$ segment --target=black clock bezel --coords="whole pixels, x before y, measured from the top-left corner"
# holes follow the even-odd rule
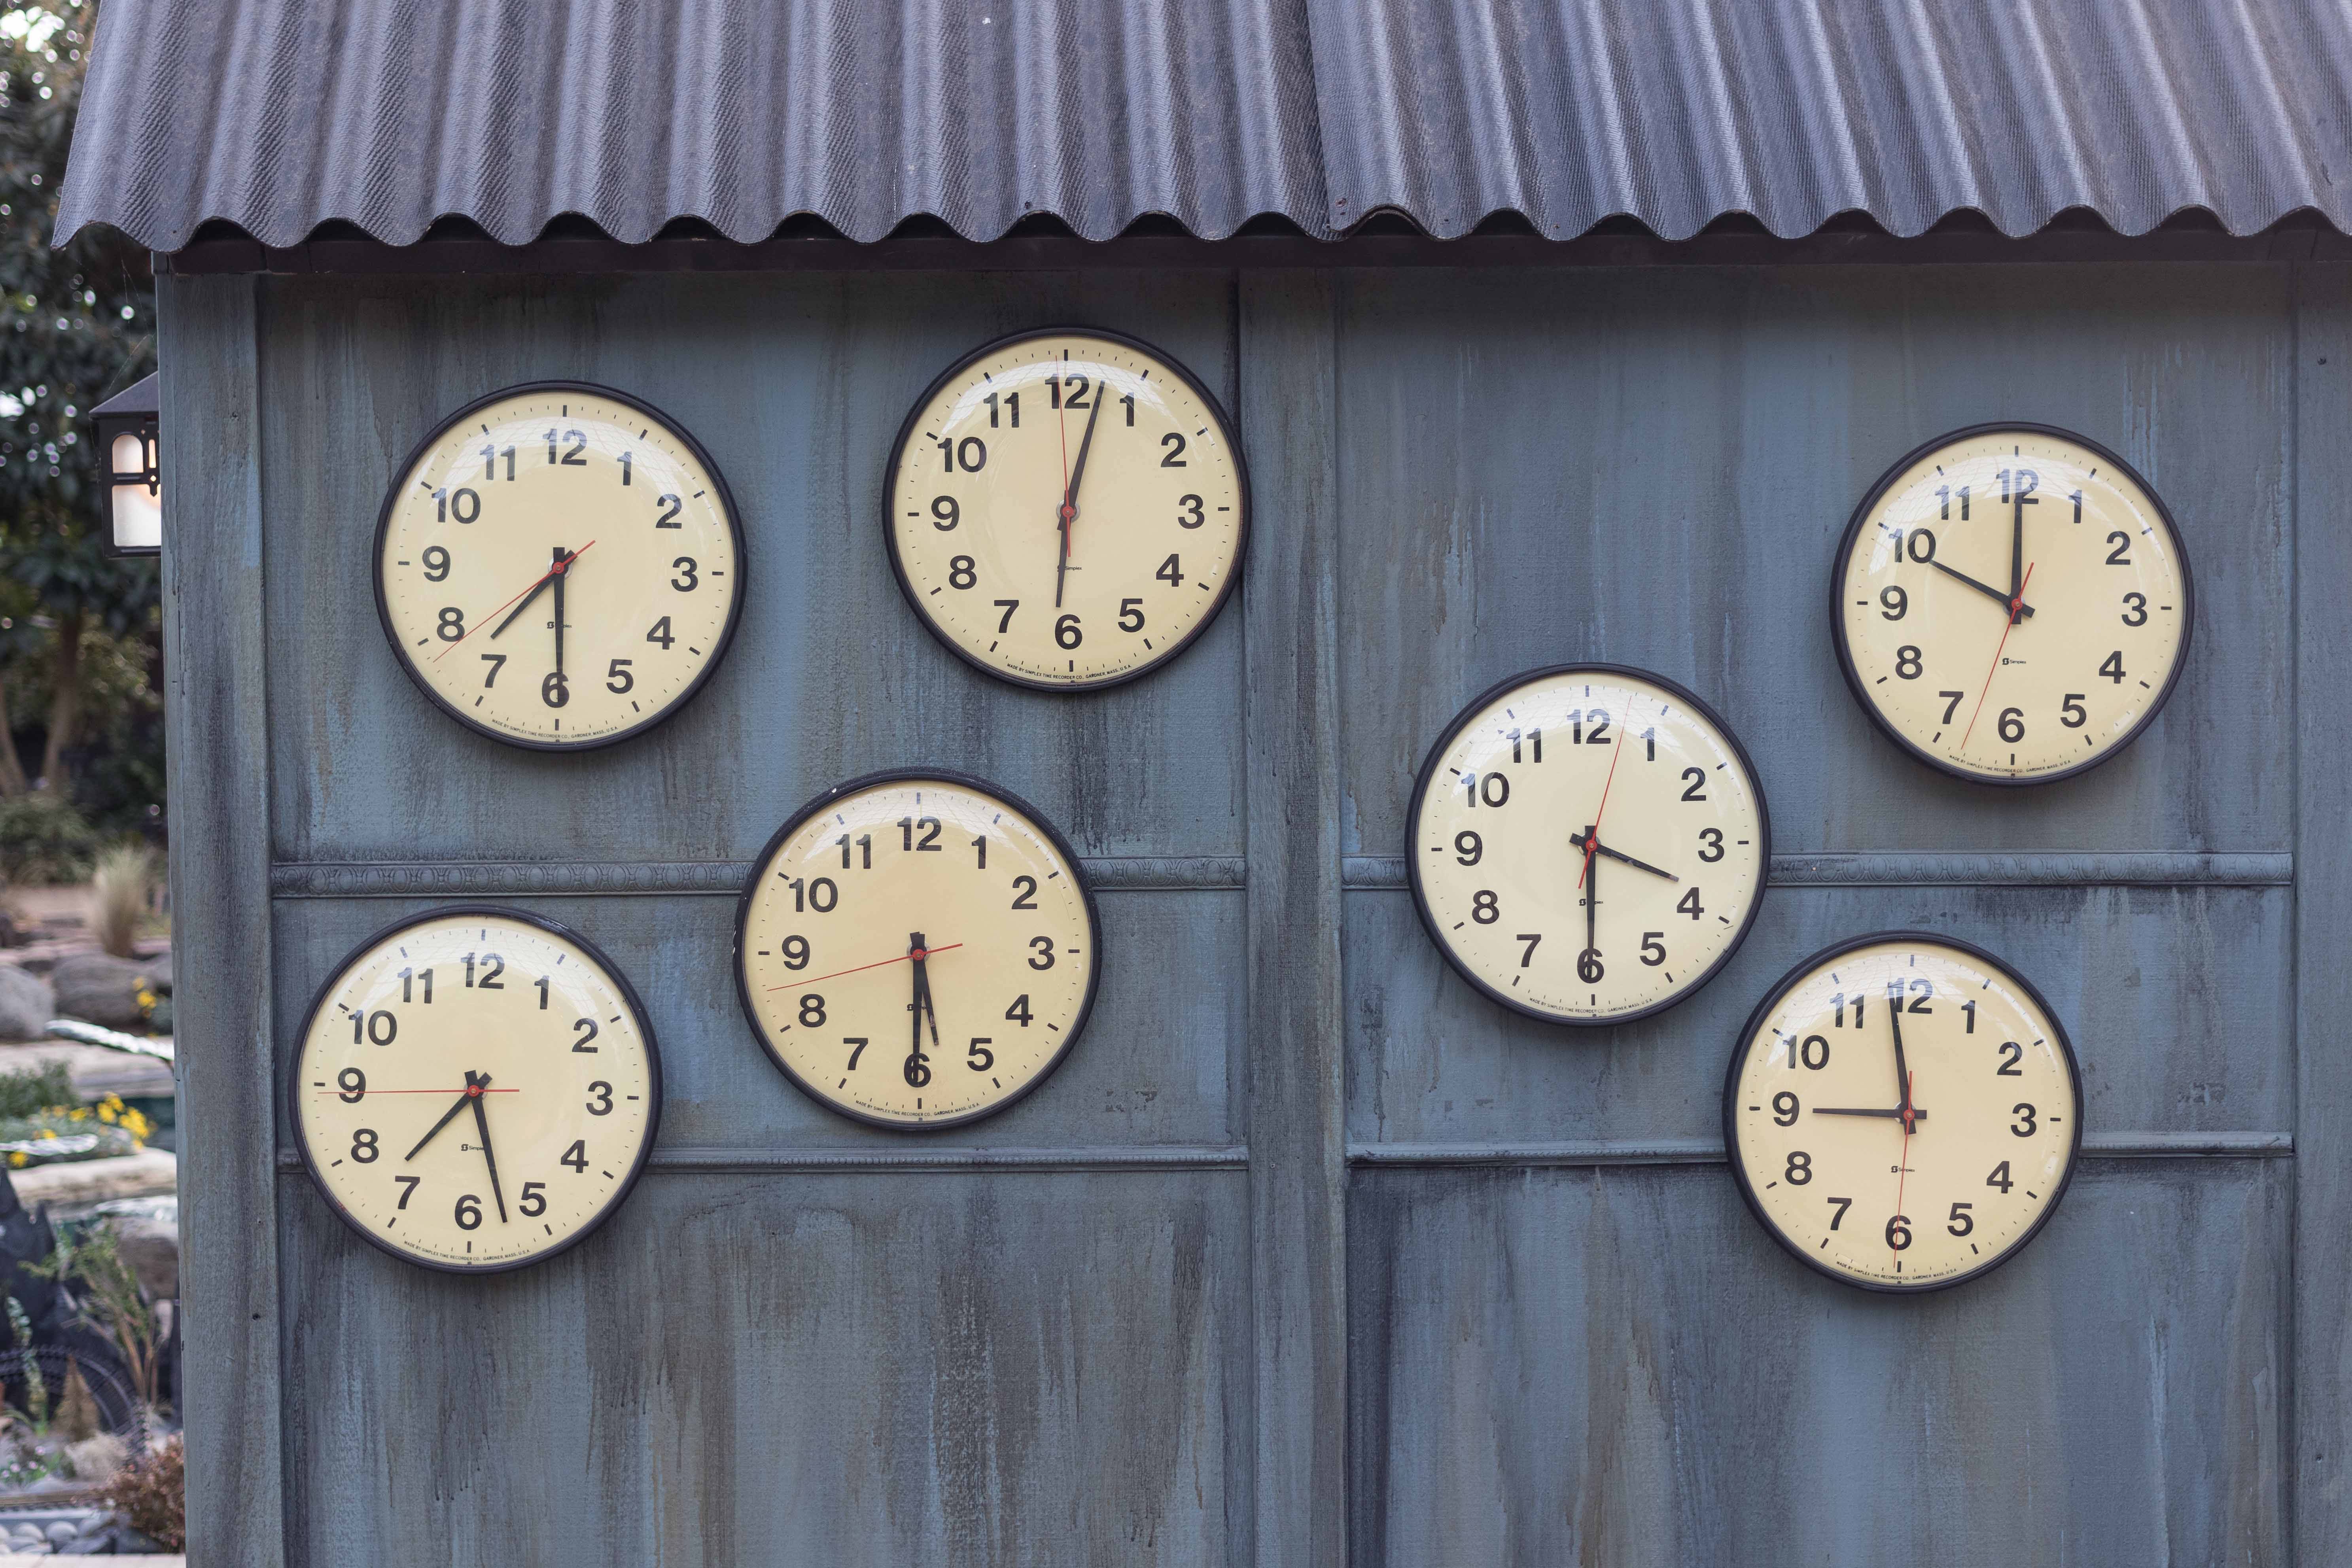
[[[1969,783],[2004,788],[2025,788],[2062,782],[2099,767],[2125,752],[2143,735],[2169,700],[2189,661],[2195,628],[2195,589],[2187,541],[2178,522],[2158,492],[2131,463],[2098,441],[2063,427],[2026,421],[1992,421],[1955,429],[1918,445],[1889,467],[1863,496],[1841,534],[1832,563],[1829,586],[1831,633],[1836,658],[1851,693],[1872,723],[1907,755],[1939,772]],[[2129,731],[2087,760],[2063,770],[2023,776],[1982,773],[1932,754],[1902,732],[1876,706],[1852,655],[1844,616],[1847,567],[1857,538],[1874,509],[1904,472],[1942,449],[1959,442],[2009,433],[2062,440],[2076,445],[2117,470],[2145,495],[2171,535],[2180,579],[2181,630],[2179,645],[2165,684]]]
[[[987,1120],[1022,1102],[1059,1070],[1087,1026],[1108,959],[1096,896],[1077,853],[1053,821],[1017,795],[982,777],[951,769],[915,767],[873,772],[830,786],[790,815],[759,851],[737,903],[730,962],[739,1005],[752,1037],[789,1083],[826,1111],[891,1132],[919,1136]],[[1079,1005],[1055,1054],[1019,1089],[985,1107],[956,1117],[912,1123],[870,1113],[839,1103],[799,1074],[772,1043],[759,1022],[745,966],[745,938],[753,902],[775,855],[797,829],[848,795],[878,786],[911,783],[934,783],[979,794],[1019,813],[1038,828],[1070,868],[1070,877],[1081,893],[1094,960]]]
[[[1577,1028],[1613,1027],[1648,1018],[1679,1005],[1710,984],[1737,954],[1752,930],[1769,888],[1771,840],[1769,804],[1759,772],[1735,730],[1714,707],[1681,683],[1653,671],[1612,662],[1577,661],[1541,667],[1514,674],[1488,687],[1460,710],[1427,751],[1412,795],[1407,816],[1406,868],[1413,907],[1426,935],[1453,969],[1482,994],[1512,1011],[1547,1024]],[[1715,962],[1668,998],[1635,1011],[1593,1018],[1568,1016],[1535,1008],[1488,984],[1451,947],[1429,907],[1417,846],[1422,808],[1429,788],[1453,740],[1481,712],[1514,690],[1536,682],[1576,674],[1591,674],[1640,680],[1659,688],[1685,702],[1724,738],[1745,772],[1758,816],[1759,879],[1756,893],[1732,938]]]
[[[892,574],[918,621],[940,645],[964,663],[998,680],[1026,689],[1059,694],[1078,694],[1109,689],[1156,674],[1182,656],[1222,616],[1245,569],[1250,543],[1253,506],[1247,460],[1233,422],[1215,395],[1184,363],[1143,339],[1108,329],[1081,325],[1055,325],[1025,330],[996,338],[962,355],[934,378],[909,407],[892,443],[885,467],[881,512],[886,546]],[[964,647],[933,618],[908,575],[900,554],[895,515],[897,486],[908,444],[922,414],[948,385],[978,362],[1029,341],[1056,337],[1091,338],[1144,353],[1170,371],[1200,399],[1224,441],[1235,468],[1238,515],[1231,568],[1205,613],[1190,631],[1136,669],[1087,681],[1050,681],[1013,674],[989,664]]]
[[[1979,1280],[2018,1257],[2032,1243],[2061,1205],[2081,1161],[2086,1108],[2079,1064],[2063,1019],[2038,988],[2009,962],[1974,943],[1948,934],[1916,930],[1893,930],[1869,933],[1833,943],[1804,958],[1781,976],[1750,1012],[1737,1038],[1726,1073],[1722,1111],[1725,1153],[1743,1201],[1762,1229],[1793,1258],[1818,1274],[1854,1289],[1887,1295],[1925,1295]],[[1906,942],[1938,946],[1959,952],[2000,972],[2022,991],[2047,1019],[2065,1066],[2074,1100],[2074,1121],[2065,1170],[2039,1216],[2005,1251],[1973,1269],[1944,1279],[1902,1284],[1858,1279],[1832,1269],[1811,1256],[1767,1215],[1738,1155],[1737,1110],[1741,1072],[1757,1036],[1779,1003],[1803,980],[1845,954],[1870,947]]]
[[[684,426],[646,401],[615,388],[580,380],[551,379],[514,384],[488,393],[441,418],[396,466],[379,510],[370,563],[373,589],[381,628],[400,668],[435,708],[475,732],[518,749],[551,752],[586,752],[634,740],[658,727],[685,708],[701,691],[729,653],[749,594],[749,560],[740,516],[722,472],[700,442]],[[736,558],[731,601],[726,623],[698,673],[668,703],[628,728],[613,734],[577,741],[539,740],[509,734],[486,724],[444,697],[417,668],[390,617],[383,571],[384,544],[397,500],[404,494],[409,475],[446,433],[477,414],[509,399],[547,393],[569,393],[615,402],[663,425],[700,464],[729,528]]]
[[[515,907],[482,902],[466,902],[432,907],[390,922],[351,948],[329,970],[306,1009],[290,1059],[285,1092],[296,1151],[316,1190],[345,1226],[382,1252],[414,1267],[456,1275],[484,1276],[510,1272],[540,1265],[580,1245],[606,1224],[631,1194],[657,1141],[663,1105],[663,1064],[656,1037],[635,986],[600,947],[572,926]],[[526,923],[572,945],[594,963],[613,984],[643,1039],[649,1068],[646,1131],[631,1164],[603,1207],[562,1242],[523,1258],[478,1265],[450,1263],[418,1256],[383,1238],[353,1216],[322,1177],[308,1141],[301,1108],[303,1065],[313,1029],[334,988],[355,963],[403,931],[443,921],[489,916]]]

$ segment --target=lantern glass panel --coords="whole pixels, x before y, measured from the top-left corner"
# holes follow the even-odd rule
[[[128,482],[115,481],[110,488],[110,509],[113,542],[117,549],[153,549],[161,546],[162,521],[159,487],[142,478]],[[114,436],[110,454],[110,467],[115,475],[144,475],[149,469],[149,447],[139,431],[124,431]]]

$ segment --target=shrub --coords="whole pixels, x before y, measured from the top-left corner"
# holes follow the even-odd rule
[[[173,1552],[185,1550],[184,1438],[176,1434],[154,1448],[150,1455],[129,1465],[100,1493],[102,1500],[118,1511],[131,1527]]]
[[[100,845],[95,834],[79,812],[63,799],[43,791],[0,801],[0,874],[20,886],[72,883],[89,873]]]
[[[120,958],[132,957],[137,936],[149,913],[154,866],[153,854],[145,845],[133,842],[116,845],[98,857],[92,880],[90,921],[95,936],[105,952]]]
[[[0,1120],[27,1119],[51,1108],[72,1107],[79,1103],[68,1067],[63,1062],[51,1062],[37,1068],[0,1071]]]

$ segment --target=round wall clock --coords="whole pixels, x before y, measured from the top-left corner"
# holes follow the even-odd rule
[[[2071,1178],[2081,1140],[2079,1071],[2064,1029],[2035,987],[1988,952],[1945,936],[1897,931],[1854,938],[1808,958],[1775,986],[1747,1021],[1728,1069],[1724,1103],[1725,1139],[1743,1198],[1768,1232],[1807,1265],[1849,1284],[1888,1292],[1937,1289],[1979,1276],[2015,1255],[2051,1217]]]
[[[1024,332],[981,348],[940,376],[909,413],[892,453],[886,486],[890,560],[903,591],[923,622],[951,651],[982,669],[1016,684],[1054,690],[1094,689],[1138,678],[1174,658],[1215,618],[1239,574],[1247,533],[1248,491],[1240,449],[1213,395],[1184,368],[1139,341],[1087,328]]]
[[[2114,755],[2141,732],[2169,697],[2189,647],[2193,605],[2189,563],[2172,520],[2152,490],[2120,458],[2084,437],[2037,425],[2004,424],[1978,426],[1934,440],[1901,459],[1867,493],[1848,524],[1832,574],[1833,643],[1847,680],[1871,719],[1914,756],[1955,776],[1992,784],[2024,784],[2069,777]]]
[[[533,1264],[573,1246],[610,1217],[635,1182],[655,1138],[662,1105],[657,1047],[631,985],[585,938],[550,920],[497,906],[459,904],[412,915],[369,938],[342,961],[314,998],[297,1044],[288,1093],[296,1141],[310,1173],[339,1216],[367,1241],[411,1263],[454,1272],[496,1272]]]
[[[1514,677],[1477,697],[1454,720],[1429,752],[1412,795],[1408,867],[1414,904],[1433,942],[1462,975],[1491,998],[1531,1016],[1563,1024],[1616,1024],[1664,1009],[1706,983],[1737,951],[1753,921],[1766,880],[1770,837],[1765,798],[1748,757],[1724,721],[1691,691],[1654,674],[1604,663],[1558,666]]]
[[[1061,1063],[1087,1023],[1100,970],[1100,931],[1091,894],[1067,841],[1033,808],[983,781],[953,773],[919,770],[877,773],[835,786],[793,816],[767,844],[739,904],[735,961],[740,999],[756,1037],[793,1084],[825,1106],[863,1121],[903,1130],[956,1125],[1000,1111],[1034,1089]]]
[[[741,605],[744,549],[738,518],[723,480],[695,439],[650,407],[617,391],[577,383],[538,383],[498,392],[454,414],[412,452],[383,504],[375,538],[374,586],[382,626],[404,668],[429,700],[463,723],[499,741],[541,750],[580,750],[613,743],[646,731],[677,710],[705,682],[730,642]]]

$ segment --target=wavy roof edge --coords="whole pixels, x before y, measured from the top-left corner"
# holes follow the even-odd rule
[[[2187,228],[2246,240],[2300,225],[2319,224],[2339,235],[2352,235],[2352,223],[2316,203],[2288,204],[2252,223],[2242,214],[2237,224],[2203,203],[2187,203],[2134,227],[2122,226],[2098,208],[2079,203],[2056,206],[2032,225],[2010,227],[1981,207],[1958,205],[1909,229],[1892,228],[1866,209],[1848,207],[1826,214],[1808,228],[1778,228],[1754,211],[1729,207],[1685,233],[1661,233],[1633,213],[1610,213],[1573,234],[1544,234],[1516,206],[1496,207],[1451,232],[1433,231],[1404,208],[1383,205],[1342,230],[1308,228],[1286,212],[1261,211],[1215,231],[1199,232],[1166,211],[1142,211],[1110,233],[1084,233],[1057,212],[1035,208],[990,230],[970,232],[937,213],[909,212],[884,233],[861,237],[805,208],[788,214],[765,231],[730,232],[700,213],[677,213],[645,233],[616,235],[577,208],[555,213],[533,231],[517,236],[495,233],[467,213],[447,210],[404,232],[377,233],[358,218],[330,214],[289,239],[256,232],[229,214],[207,214],[173,244],[159,244],[132,231],[128,237],[152,249],[170,254],[201,244],[236,239],[278,251],[326,241],[365,241],[397,249],[447,240],[486,242],[516,249],[556,240],[590,239],[629,247],[685,238],[751,246],[782,239],[815,239],[869,247],[908,238],[951,238],[977,245],[1024,237],[1074,238],[1100,244],[1140,237],[1183,237],[1207,242],[1274,236],[1339,245],[1351,238],[1403,234],[1440,241],[1507,236],[1561,243],[1619,237],[1675,244],[1728,231],[1791,242],[1846,232],[1904,240],[1958,231],[2020,240],[2062,229],[2127,239]],[[81,228],[110,222],[68,207],[61,215],[52,244],[64,245]]]
[[[559,213],[525,239],[503,240],[462,214],[442,214],[412,240],[388,240],[347,219],[326,219],[289,245],[272,244],[225,217],[206,219],[172,256],[186,260],[238,252],[269,270],[300,256],[304,270],[333,270],[335,258],[368,255],[373,270],[401,258],[461,251],[521,259],[551,257],[569,248],[611,254],[701,250],[751,266],[784,248],[877,255],[944,248],[973,256],[1033,243],[1064,254],[1144,242],[1177,242],[1188,255],[1278,247],[1294,258],[1327,255],[1336,263],[1368,242],[1409,242],[1424,259],[1499,251],[1507,241],[1513,254],[1587,252],[1614,256],[1763,248],[1823,256],[1953,253],[1952,241],[1974,255],[2047,253],[2051,241],[2127,253],[2166,240],[2179,257],[2242,255],[2251,247],[2286,244],[2284,254],[2304,254],[2299,239],[2352,240],[2352,231],[2315,206],[2296,206],[2260,228],[2235,230],[2209,208],[2191,205],[2137,232],[2118,229],[2090,207],[2067,206],[2037,229],[2011,235],[1978,208],[1957,208],[1915,234],[1895,234],[1867,213],[1847,208],[1801,234],[1778,234],[1749,213],[1727,212],[1692,236],[1663,236],[1628,215],[1614,215],[1575,235],[1558,238],[1541,234],[1515,209],[1498,209],[1465,235],[1434,235],[1395,208],[1369,215],[1343,234],[1311,234],[1283,214],[1261,212],[1223,235],[1198,235],[1165,214],[1144,214],[1108,238],[1089,238],[1051,213],[1034,212],[995,234],[965,235],[934,215],[912,214],[883,237],[860,241],[810,213],[794,214],[767,234],[740,239],[693,216],[677,217],[640,240],[612,235],[582,213]],[[2325,244],[2325,254],[2352,259],[2352,245]],[[215,261],[202,269],[244,269]]]

